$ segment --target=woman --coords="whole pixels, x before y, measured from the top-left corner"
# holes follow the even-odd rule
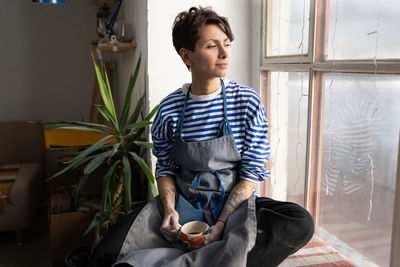
[[[249,88],[225,79],[230,61],[230,43],[234,39],[227,19],[218,15],[210,8],[193,7],[188,11],[182,12],[176,17],[173,28],[173,44],[182,60],[191,72],[192,82],[183,86],[169,95],[161,102],[152,127],[152,135],[154,144],[153,153],[157,157],[156,176],[160,196],[149,203],[139,212],[119,224],[119,232],[114,230],[105,237],[102,243],[110,242],[118,236],[118,244],[123,243],[119,248],[117,266],[126,264],[133,266],[245,266],[275,266],[309,241],[313,232],[312,218],[304,209],[293,203],[278,202],[268,198],[255,198],[256,185],[265,180],[269,173],[263,168],[269,156],[269,145],[267,137],[267,120],[265,110],[257,93]],[[211,232],[202,248],[190,252],[184,249],[178,241],[180,226],[191,220],[202,220],[211,225]],[[95,256],[106,250],[104,244],[102,249],[97,247]]]

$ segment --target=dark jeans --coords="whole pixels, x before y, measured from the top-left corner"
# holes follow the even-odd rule
[[[256,244],[248,254],[247,267],[258,266],[272,267],[276,266],[289,256],[305,245],[311,238],[314,232],[314,226],[312,218],[308,212],[300,206],[294,203],[276,201],[272,199],[262,197],[256,199],[257,225],[257,233]],[[118,256],[119,252],[131,225],[140,211],[145,206],[142,205],[129,215],[124,217],[107,232],[102,240],[95,249],[89,264],[90,267],[109,267],[115,262]]]
[[[256,243],[252,250],[248,253],[247,266],[259,266],[272,267],[276,266],[289,256],[305,245],[311,239],[314,232],[314,224],[311,215],[303,208],[295,203],[278,201],[268,198],[256,198],[257,227],[257,232]]]

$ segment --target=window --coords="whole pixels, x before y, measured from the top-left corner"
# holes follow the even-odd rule
[[[400,37],[398,33],[400,22],[397,17],[400,12],[400,5],[397,0],[378,1],[372,0],[302,0],[264,0],[263,15],[261,73],[263,84],[263,95],[270,122],[271,159],[268,166],[271,171],[271,178],[266,184],[264,190],[265,194],[281,200],[293,201],[303,205],[312,213],[317,227],[317,234],[360,266],[391,266],[400,259],[393,251],[400,251],[399,242],[399,213],[398,195],[399,179],[398,169],[400,113]]]

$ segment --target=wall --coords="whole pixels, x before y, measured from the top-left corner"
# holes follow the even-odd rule
[[[91,4],[92,1],[68,0],[66,5],[51,5],[35,4],[28,0],[21,1],[3,0],[0,12],[0,24],[5,31],[0,37],[1,48],[0,53],[0,120],[35,119],[46,120],[88,120],[94,75],[90,54],[91,41],[98,38],[95,28],[97,6]],[[147,86],[149,97],[148,109],[152,108],[164,97],[190,79],[190,75],[173,48],[171,37],[172,22],[177,13],[192,6],[213,6],[216,11],[229,18],[236,39],[232,47],[232,61],[228,77],[242,83],[251,85],[250,68],[251,49],[250,40],[250,5],[247,0],[225,0],[221,1],[179,0],[173,1],[151,0],[126,0],[119,19],[133,24],[138,45],[136,49],[117,56],[118,60],[118,95],[122,100],[128,81],[129,75],[132,71],[140,53],[143,60],[138,86],[136,94],[142,93]]]
[[[147,93],[146,88],[147,64],[147,26],[147,1],[139,0],[130,0],[128,1],[124,1],[118,16],[118,23],[125,22],[131,24],[134,32],[134,40],[137,45],[134,49],[130,50],[118,55],[117,63],[118,75],[118,89],[120,102],[120,107],[122,108],[129,81],[130,75],[134,72],[138,58],[141,56],[141,66],[136,85],[135,84],[132,100],[132,109],[134,109],[134,105],[143,94]],[[147,101],[144,109],[148,110]]]
[[[263,6],[262,4],[263,0],[251,0],[249,4],[250,6],[250,32],[251,46],[250,67],[249,65],[250,73],[250,85],[258,91],[262,95],[261,89],[260,72],[260,68],[262,60],[261,46],[262,42],[261,30],[263,21],[262,16],[263,10]]]
[[[58,5],[36,4],[29,0],[2,0],[0,10],[0,24],[3,32],[0,36],[0,120],[71,120],[88,119],[89,107],[93,86],[94,72],[90,54],[91,41],[97,38],[96,29],[96,7],[88,0],[68,0],[66,5]]]

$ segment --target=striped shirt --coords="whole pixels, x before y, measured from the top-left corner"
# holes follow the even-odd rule
[[[227,116],[230,123],[237,147],[241,156],[240,167],[240,178],[257,183],[265,180],[269,175],[264,166],[270,155],[270,148],[267,136],[268,130],[268,123],[266,113],[261,101],[260,97],[253,89],[225,79],[227,107]],[[157,158],[155,177],[166,176],[175,176],[175,170],[177,166],[170,158],[170,153],[177,128],[177,123],[179,119],[187,93],[189,85],[185,84],[162,100],[157,111],[151,130],[153,143],[153,153]],[[223,99],[220,87],[216,92],[208,95],[197,96],[190,94],[187,104],[182,131],[182,139],[187,142],[194,141],[203,141],[213,139],[217,137],[218,129],[223,117]]]

